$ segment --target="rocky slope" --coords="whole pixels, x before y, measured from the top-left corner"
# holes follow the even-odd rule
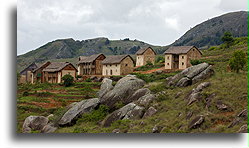
[[[218,45],[222,43],[221,38],[224,33],[224,32],[228,31],[232,33],[234,37],[240,37],[247,36],[247,22],[248,12],[244,11],[240,11],[238,12],[234,12],[225,14],[208,20],[202,23],[197,25],[193,28],[192,28],[176,41],[171,45],[173,45],[177,46],[182,45],[194,45],[198,47],[203,47],[207,46]]]

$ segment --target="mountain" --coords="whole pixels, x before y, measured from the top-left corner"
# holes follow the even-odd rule
[[[17,56],[17,70],[19,71],[25,67],[26,66],[33,62],[41,63],[47,60],[63,59],[74,58],[84,55],[86,56],[94,54],[102,53],[108,55],[132,54],[134,54],[141,48],[145,47],[150,46],[157,51],[160,52],[159,50],[166,50],[166,48],[165,47],[155,46],[143,42],[138,40],[131,40],[128,38],[121,40],[109,40],[108,38],[100,37],[102,38],[89,39],[80,41],[72,39],[73,38],[65,39],[61,39],[50,42],[42,46],[35,50],[29,52],[25,54]]]
[[[181,37],[172,44],[167,46],[154,46],[144,42],[137,40],[131,40],[128,38],[121,40],[110,40],[104,37],[79,41],[71,38],[67,39],[61,39],[50,42],[34,50],[22,55],[17,56],[17,71],[20,71],[30,64],[34,62],[41,63],[47,60],[54,61],[68,61],[74,63],[78,62],[77,61],[76,57],[80,56],[85,55],[85,56],[94,54],[101,53],[108,55],[133,54],[138,50],[143,47],[150,46],[159,54],[161,54],[171,46],[194,45],[200,48],[208,48],[209,46],[218,45],[222,43],[221,38],[225,31],[229,31],[236,37],[240,37],[247,36],[247,20],[248,12],[244,11],[239,11],[225,14],[218,17],[213,18],[198,25],[188,31]]]
[[[198,47],[207,47],[215,45],[218,45],[222,43],[221,38],[226,31],[228,31],[232,33],[234,37],[242,37],[247,36],[247,22],[248,12],[246,11],[240,11],[238,12],[233,12],[222,15],[208,20],[202,23],[197,25],[193,28],[188,31],[181,37],[172,44],[172,45],[176,46],[187,45],[194,45]]]

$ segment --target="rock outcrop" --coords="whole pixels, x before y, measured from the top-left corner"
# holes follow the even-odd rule
[[[42,130],[44,127],[45,126],[48,124],[49,119],[47,117],[41,116],[30,116],[26,118],[23,125],[23,130],[22,128],[23,133],[30,133],[31,131]]]
[[[60,125],[64,125],[69,124],[75,119],[81,115],[85,113],[91,112],[99,103],[100,102],[98,98],[92,98],[94,99],[89,99],[81,101],[82,102],[74,103],[74,104],[62,117],[58,123]]]
[[[136,76],[132,75],[128,75],[119,80],[113,88],[114,89],[107,89],[110,91],[104,91],[104,89],[106,90],[104,85],[107,85],[104,83],[102,83],[101,88],[99,92],[100,103],[106,105],[111,109],[115,109],[115,104],[117,103],[121,103],[126,104],[138,99],[140,98],[134,97],[131,99],[132,95],[139,89],[143,87],[145,83],[143,80],[137,78]],[[103,80],[107,81],[106,79]]]
[[[167,79],[167,84],[168,86],[181,87],[185,87],[196,83],[200,81],[208,78],[214,74],[214,69],[213,71],[212,66],[206,63],[202,63],[194,66],[192,66],[184,70],[180,73],[175,75],[175,76],[168,78]]]
[[[188,127],[190,128],[188,129],[194,129],[200,127],[201,125],[204,121],[204,116],[200,115],[201,116],[198,116],[195,118],[190,122]]]
[[[114,121],[128,119],[140,119],[142,116],[144,111],[144,107],[139,106],[133,103],[130,103],[121,108],[108,115],[102,122],[102,125],[105,127],[110,126]]]

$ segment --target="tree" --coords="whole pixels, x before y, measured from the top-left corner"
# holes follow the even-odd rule
[[[232,70],[237,72],[238,74],[240,69],[241,70],[242,70],[246,63],[246,57],[245,53],[241,50],[238,50],[234,52],[232,57],[229,61],[229,65],[231,69]]]
[[[225,32],[221,39],[225,44],[228,49],[233,43],[234,41],[234,39],[231,33],[229,32]]]
[[[72,85],[74,80],[74,78],[69,74],[67,74],[63,76],[62,79],[64,81],[63,84],[67,87]]]

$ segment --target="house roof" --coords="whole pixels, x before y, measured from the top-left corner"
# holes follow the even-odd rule
[[[32,71],[32,72],[36,72],[38,70],[43,67],[44,69],[45,67],[45,66],[50,64],[52,62],[48,61],[42,64],[37,65],[37,68]]]
[[[73,66],[74,65],[68,62],[53,62],[44,69],[42,70],[45,72],[55,72],[60,71],[65,67],[68,65],[72,65],[75,70],[77,71],[77,69]]]
[[[193,46],[171,46],[169,49],[164,52],[164,54],[184,54],[189,53],[187,52],[193,48],[195,48],[202,54],[197,47]]]
[[[20,72],[20,74],[24,75],[25,73],[26,75],[26,71],[30,71],[28,70],[32,71],[38,67],[38,64],[37,63],[33,63],[31,64],[25,68],[25,69]]]
[[[123,60],[127,57],[130,57],[134,63],[134,61],[133,58],[129,55],[115,55],[113,56],[107,56],[102,62],[102,64],[106,65],[107,64],[120,64],[122,61]]]
[[[156,55],[156,52],[150,47],[144,47],[146,48],[142,48],[137,51],[136,54],[139,55],[143,54],[146,50],[150,48]]]
[[[86,56],[81,56],[79,57],[80,61],[76,64],[85,63],[90,63],[97,59],[97,58],[102,55],[105,56],[102,54],[94,54],[96,55]]]

